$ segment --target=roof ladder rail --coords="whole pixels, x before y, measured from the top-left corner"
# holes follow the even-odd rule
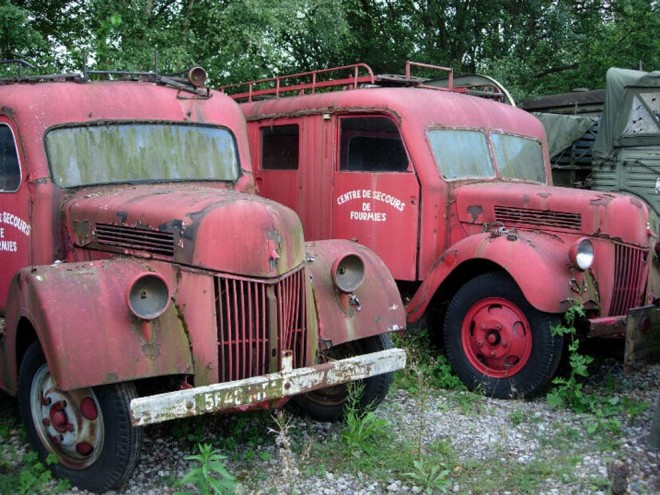
[[[221,86],[219,90],[228,94],[235,100],[244,101],[252,101],[257,98],[268,97],[283,97],[290,93],[301,94],[314,93],[322,89],[326,89],[335,91],[349,87],[357,88],[362,84],[375,84],[376,78],[372,69],[364,63],[358,63],[349,65],[269,78]],[[243,91],[238,90],[243,87]]]

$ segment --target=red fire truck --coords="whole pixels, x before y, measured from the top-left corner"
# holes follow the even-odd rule
[[[57,457],[53,472],[90,491],[104,491],[124,484],[137,462],[143,438],[142,425],[219,411],[242,411],[257,407],[279,407],[291,395],[305,413],[327,420],[341,416],[349,381],[364,380],[361,405],[378,404],[386,395],[393,371],[405,365],[405,351],[391,348],[387,332],[405,328],[405,313],[396,285],[384,264],[367,248],[345,240],[304,242],[300,220],[292,210],[250,193],[254,190],[244,118],[235,102],[221,93],[204,88],[204,71],[193,69],[187,81],[148,73],[122,73],[122,81],[90,81],[90,72],[0,80],[0,388],[17,397],[28,438],[43,459],[51,452]]]
[[[627,195],[552,187],[544,127],[535,117],[513,106],[507,92],[487,78],[467,78],[455,86],[451,69],[435,67],[446,72],[436,81],[412,76],[409,62],[404,76],[377,76],[364,64],[267,79],[221,88],[239,101],[246,116],[258,192],[298,211],[307,235],[313,239],[346,238],[373,248],[387,264],[404,295],[409,326],[424,325],[434,334],[442,333],[446,352],[457,373],[465,383],[500,398],[537,393],[554,376],[562,353],[563,339],[552,330],[566,310],[576,303],[584,307],[587,318],[579,323],[579,333],[589,336],[628,335],[628,361],[660,349],[658,318],[658,222],[643,201]]]

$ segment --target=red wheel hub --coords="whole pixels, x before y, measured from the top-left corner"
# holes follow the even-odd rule
[[[528,362],[532,348],[532,335],[530,326],[524,312],[510,301],[502,298],[486,298],[474,304],[468,311],[461,327],[461,343],[469,363],[481,373],[492,378],[500,378],[512,376],[519,372]]]

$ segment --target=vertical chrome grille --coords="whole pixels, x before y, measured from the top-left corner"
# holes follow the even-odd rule
[[[641,305],[641,298],[645,281],[644,275],[646,266],[647,252],[643,249],[617,244],[615,246],[615,266],[614,285],[610,315],[624,315],[630,309]]]
[[[258,376],[280,368],[281,351],[287,349],[293,351],[293,367],[304,367],[307,339],[305,271],[301,270],[274,283],[265,283],[261,281],[227,278],[216,278],[215,282],[220,374],[218,379],[223,382]]]

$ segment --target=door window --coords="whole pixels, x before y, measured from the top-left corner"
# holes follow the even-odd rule
[[[362,117],[358,118],[342,118],[341,126],[340,171],[379,172],[405,172],[408,168],[408,158],[400,135],[396,125],[393,121],[385,117]]]
[[[9,126],[0,123],[0,192],[13,192],[17,190],[20,184],[20,170],[18,156],[15,142],[13,134]]]
[[[299,129],[298,125],[279,125],[281,126],[265,127],[261,128],[262,152],[261,168],[265,170],[297,170],[299,166]]]

